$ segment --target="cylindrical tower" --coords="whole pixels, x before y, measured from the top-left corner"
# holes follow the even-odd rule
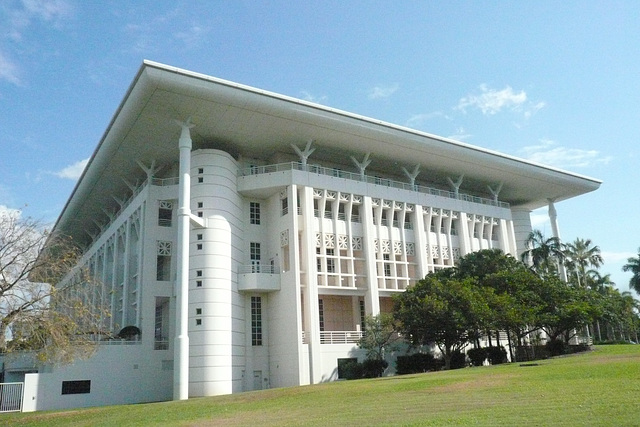
[[[205,227],[192,229],[191,233],[189,311],[190,361],[190,396],[207,396],[233,393],[233,379],[234,334],[242,334],[243,330],[234,330],[234,312],[241,310],[237,288],[237,277],[233,270],[238,258],[241,226],[241,198],[237,192],[236,179],[238,167],[234,159],[226,152],[210,149],[192,151],[191,172],[192,179],[191,198],[191,209],[196,215],[204,218]],[[236,345],[241,345],[245,340],[237,340]]]

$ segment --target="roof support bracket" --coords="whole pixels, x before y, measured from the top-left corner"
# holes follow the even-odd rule
[[[355,157],[351,156],[350,157],[353,162],[359,170],[360,172],[360,176],[362,181],[365,181],[365,171],[368,166],[371,162],[370,157],[371,152],[367,152],[369,153],[366,153],[361,163]]]
[[[447,180],[451,186],[453,190],[454,195],[456,199],[459,198],[459,190],[464,178],[464,174],[461,174],[455,183],[450,177],[447,177]]]

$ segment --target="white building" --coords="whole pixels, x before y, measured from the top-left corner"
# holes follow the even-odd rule
[[[55,231],[69,234],[86,248],[85,262],[105,287],[96,296],[106,298],[113,314],[105,327],[115,333],[125,326],[136,326],[141,332],[139,340],[101,344],[98,354],[90,360],[26,375],[26,410],[179,399],[336,380],[339,359],[365,356],[356,346],[364,315],[392,311],[391,297],[432,271],[454,265],[457,258],[475,250],[493,248],[518,256],[531,229],[530,210],[555,203],[599,188],[597,180],[350,113],[156,63],[144,62],[115,114],[55,226]],[[551,220],[557,234],[555,213]]]

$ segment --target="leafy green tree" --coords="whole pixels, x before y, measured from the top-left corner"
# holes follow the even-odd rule
[[[394,317],[397,321],[398,329],[413,345],[428,345],[435,342],[443,355],[446,369],[450,368],[452,355],[462,349],[476,331],[482,330],[490,314],[487,295],[474,279],[459,279],[451,277],[449,272],[437,273],[430,274],[403,293],[395,296],[394,301]]]
[[[544,279],[540,294],[543,304],[540,316],[540,324],[551,340],[558,340],[563,339],[567,344],[574,335],[576,331],[599,317],[602,313],[602,307],[598,294],[591,290],[568,285],[557,277],[548,277]]]
[[[396,331],[393,316],[388,313],[381,313],[375,316],[365,316],[365,326],[362,337],[358,342],[358,346],[367,351],[367,358],[377,360],[384,360],[385,356],[385,351],[398,340],[398,335]]]
[[[629,282],[629,287],[637,293],[640,294],[640,248],[638,248],[638,257],[629,257],[626,264],[622,268],[623,271],[632,273],[632,276]]]

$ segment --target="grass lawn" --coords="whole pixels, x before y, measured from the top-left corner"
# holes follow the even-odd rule
[[[12,425],[73,426],[189,425],[216,426],[352,425],[356,426],[391,425],[449,426],[454,425],[533,425],[537,426],[580,425],[602,425],[623,426],[640,425],[640,345],[620,345],[616,346],[599,346],[592,352],[536,362],[536,366],[523,366],[518,363],[367,380],[343,381],[310,386],[275,389],[217,397],[191,399],[187,401],[119,406],[50,412],[0,415],[0,424]]]

